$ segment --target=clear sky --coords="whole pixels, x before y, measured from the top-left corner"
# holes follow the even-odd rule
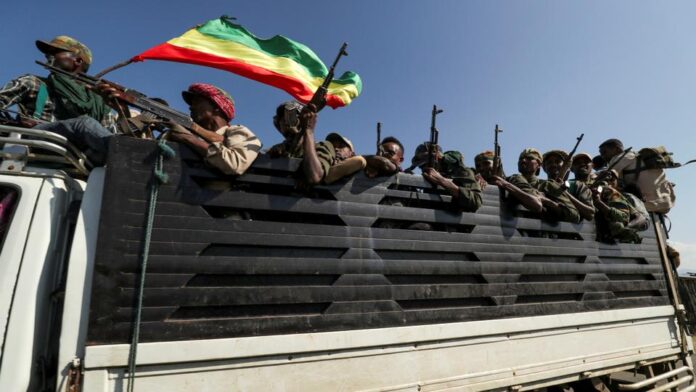
[[[318,136],[337,130],[353,140],[358,153],[374,153],[376,121],[383,122],[383,136],[394,134],[404,142],[409,157],[417,144],[428,139],[429,116],[433,103],[445,109],[438,119],[442,148],[461,150],[470,166],[476,153],[492,147],[494,124],[501,124],[503,161],[508,173],[515,172],[517,155],[525,147],[535,147],[543,151],[558,148],[569,150],[580,132],[586,134],[580,150],[596,155],[599,143],[614,136],[635,149],[664,144],[681,163],[696,157],[696,96],[696,3],[685,1],[398,1],[394,0],[314,1],[121,1],[117,2],[32,0],[5,7],[0,39],[4,54],[0,63],[0,84],[24,73],[46,74],[32,61],[43,58],[34,45],[34,39],[50,40],[54,35],[67,34],[80,40],[93,50],[92,74],[179,35],[195,25],[225,14],[237,17],[239,23],[263,39],[279,33],[309,46],[327,63],[333,60],[341,43],[347,41],[349,56],[341,60],[337,74],[349,69],[361,74],[364,92],[350,106],[336,110],[327,109],[320,113]],[[237,121],[253,130],[268,148],[280,140],[270,121],[276,105],[290,97],[284,92],[222,71],[183,64],[152,61],[130,65],[107,76],[113,81],[168,100],[173,107],[186,111],[179,92],[193,82],[211,82],[229,91],[236,99]],[[685,266],[696,271],[696,214],[690,204],[696,199],[696,164],[668,172],[669,179],[677,184],[677,205],[669,215],[672,222],[671,238],[685,251]]]

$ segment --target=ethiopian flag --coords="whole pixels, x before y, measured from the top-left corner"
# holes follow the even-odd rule
[[[328,72],[327,67],[311,49],[300,43],[282,36],[277,35],[269,39],[260,39],[241,26],[233,23],[224,17],[210,21],[188,31],[184,34],[165,43],[154,47],[132,58],[132,61],[142,61],[146,59],[174,61],[219,68],[284,90],[303,103],[307,103],[321,84]],[[362,91],[362,81],[356,73],[348,71],[333,80],[328,89],[327,104],[334,109],[348,104]]]

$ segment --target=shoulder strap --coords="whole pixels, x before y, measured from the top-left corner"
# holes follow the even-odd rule
[[[36,99],[35,104],[35,108],[34,112],[32,116],[33,118],[38,119],[42,116],[48,97],[48,90],[45,82],[40,81],[39,88]]]

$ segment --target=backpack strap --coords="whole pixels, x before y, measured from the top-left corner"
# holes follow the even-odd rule
[[[48,97],[48,90],[46,84],[41,80],[35,103],[35,108],[34,112],[32,116],[35,119],[40,119],[43,113]]]

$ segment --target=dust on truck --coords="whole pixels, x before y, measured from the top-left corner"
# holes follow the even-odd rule
[[[495,186],[484,190],[483,205],[475,214],[454,211],[449,194],[408,173],[368,180],[361,173],[342,182],[301,192],[294,186],[299,160],[259,158],[248,172],[239,178],[224,177],[206,167],[189,148],[170,143],[176,155],[162,162],[169,181],[160,185],[154,203],[150,203],[160,149],[153,141],[114,136],[106,168],[91,168],[83,156],[59,136],[40,131],[1,126],[3,147],[0,168],[0,219],[3,241],[0,256],[0,391],[125,391],[130,378],[136,391],[327,390],[348,391],[529,390],[574,382],[600,380],[617,390],[694,390],[691,341],[684,326],[684,313],[675,289],[675,273],[664,253],[664,232],[658,223],[643,234],[642,244],[605,244],[596,241],[594,223],[548,223],[503,202]],[[619,380],[615,376],[624,370],[645,374],[632,380]],[[432,231],[402,229],[418,222],[430,224]],[[139,289],[145,252],[148,256],[142,293]],[[136,360],[129,373],[129,356],[136,349]],[[139,334],[137,345],[131,345],[133,333]],[[133,323],[139,310],[142,322]],[[146,238],[150,249],[143,253]]]

